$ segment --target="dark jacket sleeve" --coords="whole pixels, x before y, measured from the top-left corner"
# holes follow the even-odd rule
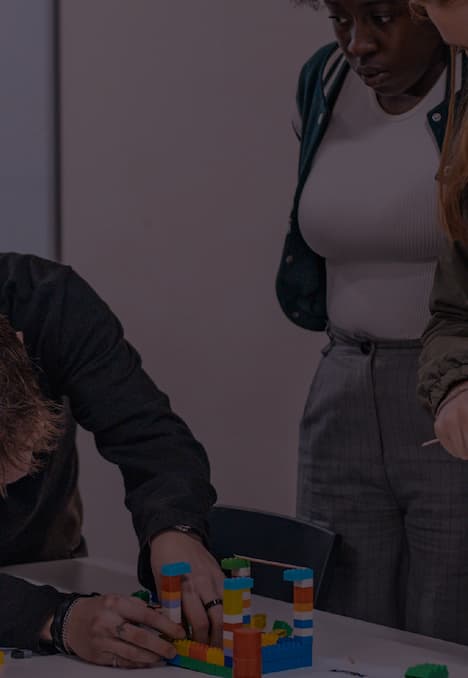
[[[137,352],[124,338],[120,322],[88,284],[68,268],[65,277],[56,293],[57,301],[49,330],[42,333],[49,343],[40,353],[47,358],[46,373],[56,375],[56,390],[69,398],[73,414],[78,423],[94,434],[98,449],[104,458],[120,467],[125,484],[126,500],[141,547],[139,567],[140,578],[145,586],[152,587],[153,581],[148,560],[148,540],[159,531],[179,523],[188,523],[205,535],[207,513],[217,497],[211,484],[209,464],[205,451],[186,425],[172,410],[167,396],[159,390],[142,368],[140,357]]]
[[[459,383],[468,379],[468,249],[458,241],[446,245],[437,267],[430,304],[432,318],[423,336],[423,348],[420,359],[419,382],[418,393],[424,404],[435,413],[440,403],[450,389]]]
[[[34,651],[44,653],[44,646],[40,646],[39,634],[42,628],[55,609],[59,602],[65,598],[65,594],[60,593],[50,586],[35,586],[24,580],[5,574],[0,574],[0,598],[3,612],[0,616],[0,646],[30,649]]]

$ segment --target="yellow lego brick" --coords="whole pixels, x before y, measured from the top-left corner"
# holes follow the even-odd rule
[[[234,606],[234,607],[242,609],[242,602],[243,594],[242,590],[224,590],[223,599],[224,607],[227,605],[231,607]]]
[[[224,654],[222,648],[210,647],[207,652],[207,662],[219,666],[224,666]]]
[[[259,628],[257,629],[263,630],[266,626],[266,614],[254,614],[251,619],[250,625],[254,628]]]
[[[261,639],[262,647],[274,645],[278,644],[279,636],[277,633],[271,632],[269,633],[262,633]]]
[[[306,612],[313,611],[314,607],[313,603],[305,603],[299,604],[301,603],[296,603],[293,608],[294,612]]]
[[[0,665],[3,665],[5,662],[5,656],[4,652],[0,650]]]
[[[175,640],[174,643],[173,643],[177,652],[180,656],[184,656],[188,657],[189,655],[189,651],[190,645],[192,641],[185,639],[183,640]]]
[[[226,648],[233,649],[234,643],[234,641],[230,639],[224,638],[223,639],[223,647]]]

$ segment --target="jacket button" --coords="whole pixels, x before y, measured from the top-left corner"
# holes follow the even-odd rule
[[[440,122],[442,119],[442,115],[439,113],[434,113],[432,116],[433,123],[434,122]]]
[[[285,260],[288,265],[292,264],[294,260],[294,257],[292,255],[288,255]]]
[[[297,319],[298,317],[299,319],[300,313],[298,311],[294,311],[292,314],[293,318]]]

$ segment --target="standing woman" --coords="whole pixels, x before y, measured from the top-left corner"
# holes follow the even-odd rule
[[[442,220],[450,239],[450,245],[441,258],[437,271],[431,302],[433,317],[424,337],[424,348],[421,357],[419,392],[425,402],[435,415],[435,431],[443,446],[456,457],[468,460],[468,86],[465,90],[457,117],[453,114],[452,129],[446,140],[441,164],[440,189],[440,200]],[[418,3],[436,25],[447,43],[468,51],[468,0],[440,0]],[[456,104],[452,101],[452,111]]]
[[[327,330],[330,340],[311,385],[300,428],[297,513],[301,519],[326,521],[344,540],[325,608],[330,611],[457,642],[468,642],[468,465],[449,456],[440,446],[420,447],[432,434],[432,418],[416,397],[417,370],[421,347],[419,339],[429,319],[429,299],[436,263],[445,242],[439,226],[435,182],[446,125],[450,92],[450,52],[431,22],[415,20],[406,0],[327,0],[326,4],[338,43],[321,48],[302,68],[297,95],[298,117],[295,127],[300,140],[299,179],[277,283],[277,293],[282,308],[292,321],[310,330]]]

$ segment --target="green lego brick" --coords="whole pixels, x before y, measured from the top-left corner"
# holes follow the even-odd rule
[[[277,630],[281,630],[285,631],[285,637],[289,637],[292,635],[293,631],[292,627],[286,622],[284,621],[278,620],[274,622],[272,629],[273,631]]]
[[[222,678],[232,678],[232,667],[220,666],[185,656],[177,655],[175,659],[170,661],[170,664],[182,667],[188,669]]]
[[[421,664],[408,668],[405,674],[405,678],[449,678],[448,668],[444,665],[428,664]]]
[[[245,559],[237,558],[226,558],[221,561],[221,565],[222,569],[227,570],[234,570],[249,567],[251,562]]]
[[[151,599],[150,592],[145,590],[142,590],[132,593],[132,597],[135,597],[140,599],[147,603],[149,603]]]

